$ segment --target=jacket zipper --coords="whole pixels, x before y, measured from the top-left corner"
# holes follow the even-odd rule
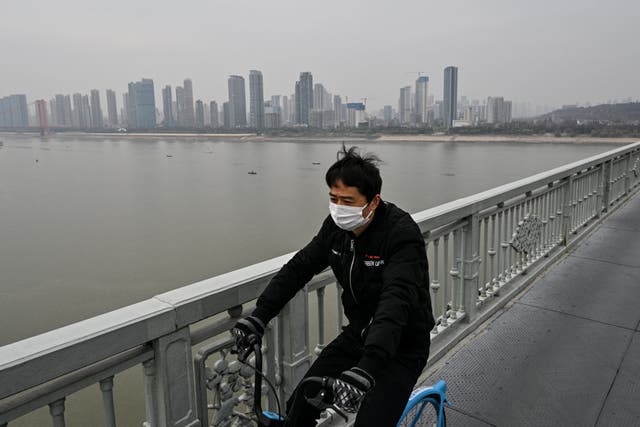
[[[355,260],[355,243],[354,239],[351,239],[350,244],[350,248],[353,255],[352,254],[352,259],[349,271],[349,287],[353,298],[356,304],[358,304],[358,300],[356,299],[352,284],[352,272]]]

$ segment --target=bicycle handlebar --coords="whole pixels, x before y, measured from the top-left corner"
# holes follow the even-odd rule
[[[333,404],[333,388],[335,379],[328,377],[307,377],[300,382],[296,392],[302,394],[307,403],[321,411],[330,408],[332,409],[347,421],[347,416]],[[255,355],[254,401],[254,410],[260,426],[271,426],[282,425],[284,418],[279,414],[276,415],[281,419],[275,419],[267,417],[262,408],[262,358],[261,339],[257,336],[251,341],[252,349]],[[308,396],[304,393],[305,387],[315,383],[318,387],[318,392],[313,396]],[[244,354],[245,360],[250,355],[251,350]]]

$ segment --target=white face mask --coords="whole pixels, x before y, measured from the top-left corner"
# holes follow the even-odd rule
[[[344,230],[351,231],[364,225],[369,221],[373,213],[372,209],[366,217],[363,217],[363,210],[368,206],[368,202],[364,207],[359,207],[340,205],[334,203],[330,203],[329,207],[331,216],[337,226]]]

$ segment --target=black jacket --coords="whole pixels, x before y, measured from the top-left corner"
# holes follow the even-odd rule
[[[375,377],[391,358],[398,356],[427,360],[430,341],[430,332],[434,325],[430,299],[428,265],[423,237],[410,215],[391,203],[381,202],[375,212],[372,222],[359,237],[337,227],[330,216],[326,218],[318,234],[279,271],[259,298],[253,314],[266,323],[278,314],[287,302],[314,276],[330,265],[339,284],[344,288],[342,298],[345,314],[350,323],[345,329],[364,343],[364,353],[358,365]]]

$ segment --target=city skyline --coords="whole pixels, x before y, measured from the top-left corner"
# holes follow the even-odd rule
[[[309,8],[288,0],[257,5],[250,17],[242,15],[243,4],[195,2],[189,9],[163,2],[131,4],[117,0],[107,5],[95,5],[69,0],[35,5],[31,1],[13,2],[3,11],[5,22],[0,32],[3,43],[3,78],[0,82],[0,94],[27,93],[30,99],[49,98],[53,89],[58,93],[88,93],[93,88],[123,90],[122,83],[140,75],[158,82],[156,97],[164,82],[178,83],[185,75],[198,82],[197,95],[203,99],[225,99],[226,77],[241,70],[260,69],[265,77],[264,94],[292,94],[291,84],[302,70],[312,70],[316,79],[351,99],[368,98],[368,105],[377,109],[396,101],[398,88],[414,83],[418,70],[431,77],[429,92],[442,93],[442,82],[435,78],[445,66],[456,63],[462,76],[458,92],[477,99],[499,93],[513,100],[552,105],[594,103],[640,96],[635,74],[640,64],[640,49],[634,41],[635,17],[640,16],[640,3],[616,0],[607,3],[567,1],[547,7],[519,2],[498,1],[480,5],[465,1],[451,5],[409,1],[394,5],[356,0],[335,8],[332,2],[314,11],[313,24],[294,18]],[[260,34],[261,48],[256,50],[253,35]],[[210,50],[209,40],[224,40]],[[240,21],[228,19],[237,15],[245,16]],[[79,35],[92,33],[90,40]],[[173,28],[170,32],[159,31],[163,28]]]
[[[374,125],[413,127],[457,127],[509,123],[514,119],[532,117],[552,111],[549,106],[533,106],[529,103],[516,102],[494,95],[478,100],[457,93],[458,67],[448,65],[444,70],[444,89],[441,101],[429,92],[429,77],[419,72],[414,86],[401,87],[397,110],[386,103],[382,109],[366,110],[367,97],[358,102],[342,102],[340,94],[332,94],[320,83],[313,83],[313,72],[300,72],[300,80],[295,82],[296,93],[289,95],[273,95],[265,102],[263,77],[261,70],[249,70],[249,95],[245,90],[245,78],[239,74],[228,77],[228,102],[223,102],[221,112],[215,100],[194,100],[192,79],[183,79],[184,87],[175,87],[176,100],[172,102],[172,88],[170,84],[160,89],[162,102],[155,100],[154,80],[143,78],[141,83],[146,83],[144,108],[147,120],[140,121],[135,89],[129,84],[128,91],[123,94],[123,104],[118,118],[115,91],[106,88],[107,108],[103,111],[98,89],[91,89],[91,104],[88,95],[73,93],[73,107],[70,95],[58,94],[40,106],[38,99],[21,107],[5,102],[0,110],[0,126],[11,126],[16,109],[32,107],[25,115],[33,125],[44,109],[48,123],[54,127],[89,129],[111,128],[124,126],[132,129],[173,128],[246,128],[258,130],[302,125],[314,128],[357,127]],[[193,121],[189,120],[189,110],[195,112]],[[3,98],[20,97],[26,98],[23,93]],[[576,105],[563,105],[563,109]]]

